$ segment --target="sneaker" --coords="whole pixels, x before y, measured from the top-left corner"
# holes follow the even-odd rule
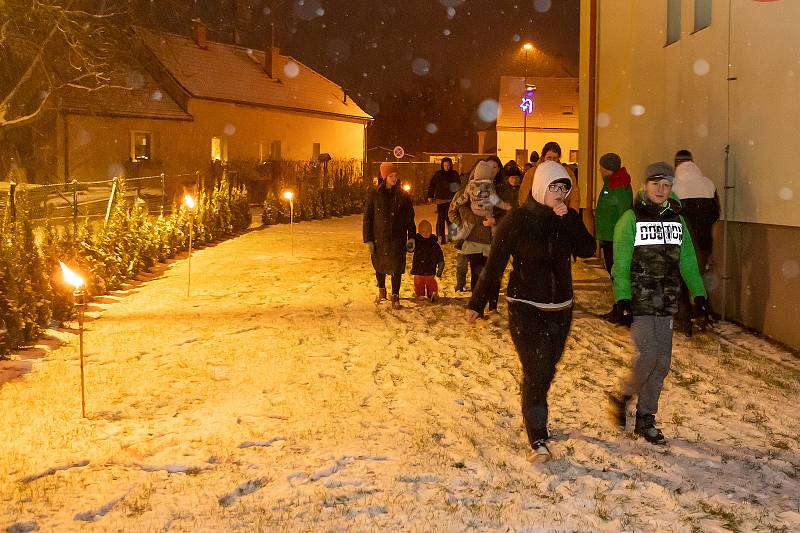
[[[624,429],[626,425],[627,417],[627,406],[632,397],[630,396],[626,396],[610,395],[609,398],[608,414],[612,424]]]
[[[527,456],[528,461],[535,464],[547,462],[552,458],[552,454],[546,444],[545,440],[537,440],[532,445],[532,449],[528,451]]]
[[[641,415],[637,413],[636,418],[636,424],[634,433],[643,437],[651,444],[663,445],[667,442],[661,430],[655,426],[655,416],[652,414]]]

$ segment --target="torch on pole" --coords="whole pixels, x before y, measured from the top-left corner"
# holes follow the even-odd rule
[[[290,238],[291,254],[293,257],[293,201],[294,193],[291,191],[285,191],[283,195],[284,199],[288,200],[290,207]]]
[[[83,418],[86,418],[85,409],[85,388],[84,365],[84,321],[86,301],[85,281],[62,262],[59,261],[61,267],[65,282],[73,287],[74,304],[77,310],[79,327],[79,349],[80,367],[81,389],[81,413]]]
[[[188,265],[187,297],[190,297],[191,281],[191,261],[193,238],[193,224],[196,206],[194,198],[188,193],[184,198],[184,202],[188,210],[189,216],[189,242]]]

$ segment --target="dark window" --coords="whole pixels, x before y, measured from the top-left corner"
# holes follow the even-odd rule
[[[679,40],[681,35],[681,4],[682,0],[667,0],[667,32],[666,45],[669,45]]]
[[[148,160],[152,159],[152,134],[149,132],[132,132],[132,141],[131,154],[132,160]]]
[[[712,9],[712,0],[695,0],[694,19],[694,32],[698,31],[708,27],[711,25]]]

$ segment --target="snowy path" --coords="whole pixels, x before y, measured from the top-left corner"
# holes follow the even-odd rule
[[[507,334],[504,304],[500,316],[468,328],[463,319],[463,296],[453,297],[453,249],[448,247],[442,304],[412,302],[408,279],[403,288],[403,311],[375,305],[372,273],[360,236],[360,217],[297,224],[294,258],[289,255],[288,227],[269,227],[197,252],[192,261],[192,298],[186,298],[186,261],[175,262],[154,280],[101,300],[87,329],[87,420],[81,420],[76,340],[34,361],[32,373],[0,386],[0,528],[23,532],[35,524],[43,530],[223,531],[378,529],[433,531],[500,530],[800,531],[800,363],[794,356],[727,324],[721,335],[676,336],[675,356],[659,418],[671,445],[665,452],[610,427],[605,416],[605,393],[615,385],[631,352],[627,333],[594,317],[609,306],[607,277],[595,262],[576,264],[578,311],[550,400],[557,459],[536,467],[526,462],[518,395],[519,365]]]

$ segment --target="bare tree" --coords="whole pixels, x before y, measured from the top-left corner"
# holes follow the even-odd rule
[[[0,131],[29,124],[40,118],[46,108],[56,100],[60,92],[66,90],[79,90],[92,91],[105,87],[126,85],[120,56],[132,48],[126,44],[129,37],[125,28],[129,0],[0,0],[0,66]]]

